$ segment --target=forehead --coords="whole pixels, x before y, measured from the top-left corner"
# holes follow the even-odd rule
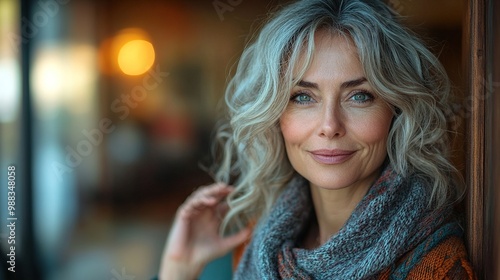
[[[314,34],[314,45],[315,49],[322,48],[336,48],[343,52],[351,53],[357,55],[357,50],[355,45],[351,37],[347,34],[336,30],[331,30],[326,28],[322,28],[317,30]]]
[[[293,68],[294,78],[296,82],[304,78],[312,78],[325,79],[323,78],[347,79],[362,77],[364,76],[364,70],[360,61],[357,49],[349,35],[322,29],[315,32],[313,41],[311,47],[303,47]]]

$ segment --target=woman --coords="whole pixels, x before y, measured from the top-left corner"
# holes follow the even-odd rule
[[[198,190],[179,209],[166,245],[159,279],[195,279],[207,263],[239,245],[245,249],[236,267],[235,279],[474,279],[462,240],[462,231],[452,210],[464,190],[457,171],[448,160],[447,113],[450,88],[446,73],[438,61],[410,31],[401,26],[396,17],[382,1],[364,0],[303,0],[290,5],[275,15],[264,27],[257,38],[243,53],[236,72],[227,89],[226,102],[229,109],[230,124],[219,131],[218,138],[223,144],[224,154],[216,175],[218,183]],[[219,236],[219,229],[233,234]],[[226,184],[233,179],[233,187]]]

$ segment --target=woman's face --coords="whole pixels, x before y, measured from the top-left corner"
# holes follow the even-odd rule
[[[295,170],[309,181],[311,185],[327,189],[339,189],[358,186],[370,186],[377,177],[387,153],[386,144],[393,114],[388,104],[374,93],[367,81],[355,47],[349,38],[320,31],[315,35],[315,50],[312,62],[305,74],[291,92],[289,104],[280,119],[280,125],[286,147],[288,157]]]

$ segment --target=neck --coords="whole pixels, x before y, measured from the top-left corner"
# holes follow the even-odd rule
[[[312,184],[310,186],[313,205],[317,222],[317,228],[311,229],[315,236],[317,245],[321,245],[327,242],[331,236],[337,233],[344,225],[358,204],[360,202],[367,192],[375,178],[371,180],[366,181],[362,184],[355,185],[340,189],[332,190],[319,187]]]

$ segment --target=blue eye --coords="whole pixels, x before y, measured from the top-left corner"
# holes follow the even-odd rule
[[[313,102],[313,101],[312,97],[307,94],[303,93],[297,93],[291,97],[291,101],[300,104],[307,104]]]
[[[364,103],[373,100],[373,96],[371,93],[363,91],[361,91],[356,93],[351,96],[351,100],[355,101],[353,102]]]

